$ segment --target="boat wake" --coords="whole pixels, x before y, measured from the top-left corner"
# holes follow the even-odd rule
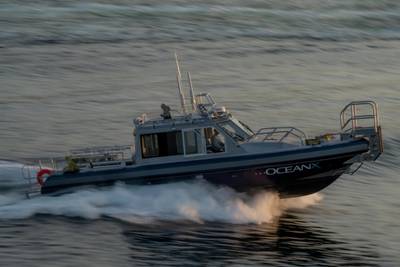
[[[25,188],[28,181],[24,179],[23,168],[25,168],[25,172],[29,170],[34,176],[40,167],[36,166],[29,166],[13,161],[0,160],[0,194],[5,191],[9,191],[10,190],[14,191],[18,188]]]
[[[188,183],[184,182],[149,186],[132,186],[121,184],[106,188],[96,188],[80,190],[73,193],[56,197],[42,196],[30,199],[26,199],[23,194],[10,191],[0,194],[0,219],[22,219],[37,215],[55,215],[93,219],[104,217],[110,217],[127,222],[138,223],[146,223],[159,220],[187,220],[199,223],[214,221],[242,224],[249,223],[268,223],[272,222],[288,209],[302,209],[319,202],[322,198],[320,194],[316,194],[304,197],[281,200],[276,194],[264,191],[252,196],[242,193],[238,193],[226,187],[218,187],[201,180]],[[13,174],[10,163],[7,170],[9,174]],[[0,173],[5,177],[1,167],[5,164],[0,164]],[[10,176],[7,181],[11,180]]]

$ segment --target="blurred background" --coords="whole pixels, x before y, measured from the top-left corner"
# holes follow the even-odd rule
[[[396,0],[349,0],[245,1],[75,0],[2,0],[0,4],[0,158],[6,160],[63,155],[69,149],[100,145],[132,144],[132,119],[144,112],[158,110],[162,102],[173,106],[178,104],[175,76],[174,51],[180,54],[184,71],[191,71],[196,92],[209,92],[235,115],[253,128],[291,125],[302,129],[312,135],[339,129],[339,112],[344,105],[353,100],[372,99],[380,105],[386,152],[377,163],[366,166],[353,176],[345,176],[323,192],[318,206],[288,212],[272,225],[269,220],[251,218],[242,225],[227,215],[220,220],[206,211],[199,213],[201,221],[214,221],[206,224],[184,223],[175,221],[146,225],[136,220],[127,224],[114,219],[92,220],[109,214],[102,205],[115,207],[121,214],[138,215],[136,211],[114,202],[115,193],[99,192],[62,209],[36,204],[41,208],[19,213],[26,202],[6,206],[17,201],[8,195],[10,178],[15,170],[5,161],[0,169],[4,197],[0,199],[0,262],[22,266],[54,266],[54,259],[60,266],[95,263],[99,266],[114,266],[158,264],[252,264],[336,266],[341,264],[365,266],[399,266],[398,249],[400,242],[399,176],[400,156],[400,2]],[[47,241],[38,242],[51,257],[37,258],[37,240],[44,236]],[[187,201],[207,206],[195,197],[199,192],[189,189]],[[157,188],[148,194],[177,194],[172,188]],[[150,209],[138,213],[167,219]],[[50,225],[39,234],[35,229],[42,224]],[[95,217],[84,211],[96,209]],[[83,234],[87,241],[76,244]],[[53,215],[71,216],[75,218],[59,218]],[[235,201],[237,196],[230,196],[229,200]],[[88,209],[75,210],[80,205]],[[53,216],[34,216],[39,213]],[[94,258],[101,253],[105,258]]]

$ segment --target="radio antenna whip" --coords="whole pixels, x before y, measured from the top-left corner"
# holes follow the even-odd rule
[[[185,101],[184,94],[182,90],[181,78],[181,74],[179,64],[177,53],[175,52],[176,69],[176,75],[178,87],[181,104],[182,112],[186,115]]]
[[[193,112],[197,111],[196,110],[196,101],[194,93],[194,89],[193,89],[191,77],[190,72],[187,72],[188,81],[189,85],[190,93],[191,103]]]

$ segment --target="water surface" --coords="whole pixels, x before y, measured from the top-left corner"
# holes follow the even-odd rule
[[[400,4],[396,1],[313,1],[191,1],[45,1],[8,0],[0,2],[0,158],[13,161],[0,161],[0,264],[6,266],[67,266],[229,265],[312,266],[399,266],[399,239],[400,103]],[[340,109],[352,100],[371,99],[380,105],[386,153],[374,164],[367,164],[354,176],[345,175],[319,194],[286,202],[267,192],[255,196],[248,196],[202,183],[176,184],[151,187],[131,187],[120,185],[110,188],[85,190],[57,198],[23,199],[24,182],[17,161],[22,159],[63,155],[67,150],[81,147],[132,143],[132,120],[143,112],[159,109],[161,102],[174,106],[178,104],[173,55],[175,51],[181,54],[184,70],[191,70],[195,90],[209,92],[239,118],[255,129],[265,126],[295,126],[312,135],[338,130]]]

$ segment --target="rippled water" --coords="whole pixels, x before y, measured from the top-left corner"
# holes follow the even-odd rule
[[[396,1],[323,1],[311,0],[289,1],[190,1],[45,1],[8,0],[0,2],[0,160],[0,205],[0,264],[6,266],[72,266],[193,265],[352,266],[398,266],[400,241],[400,180],[400,88],[400,3]],[[373,99],[380,105],[386,152],[375,164],[367,164],[354,176],[345,175],[319,194],[292,200],[279,200],[275,195],[265,192],[255,196],[248,196],[200,182],[141,187],[119,185],[109,188],[83,190],[56,198],[42,197],[26,200],[23,193],[25,186],[18,160],[61,155],[67,150],[81,147],[132,143],[132,119],[143,112],[159,109],[160,102],[177,105],[173,54],[177,50],[182,56],[184,70],[191,70],[195,90],[213,93],[217,101],[225,105],[238,117],[252,127],[293,125],[312,135],[337,130],[339,126],[338,116],[342,107],[352,100]]]

